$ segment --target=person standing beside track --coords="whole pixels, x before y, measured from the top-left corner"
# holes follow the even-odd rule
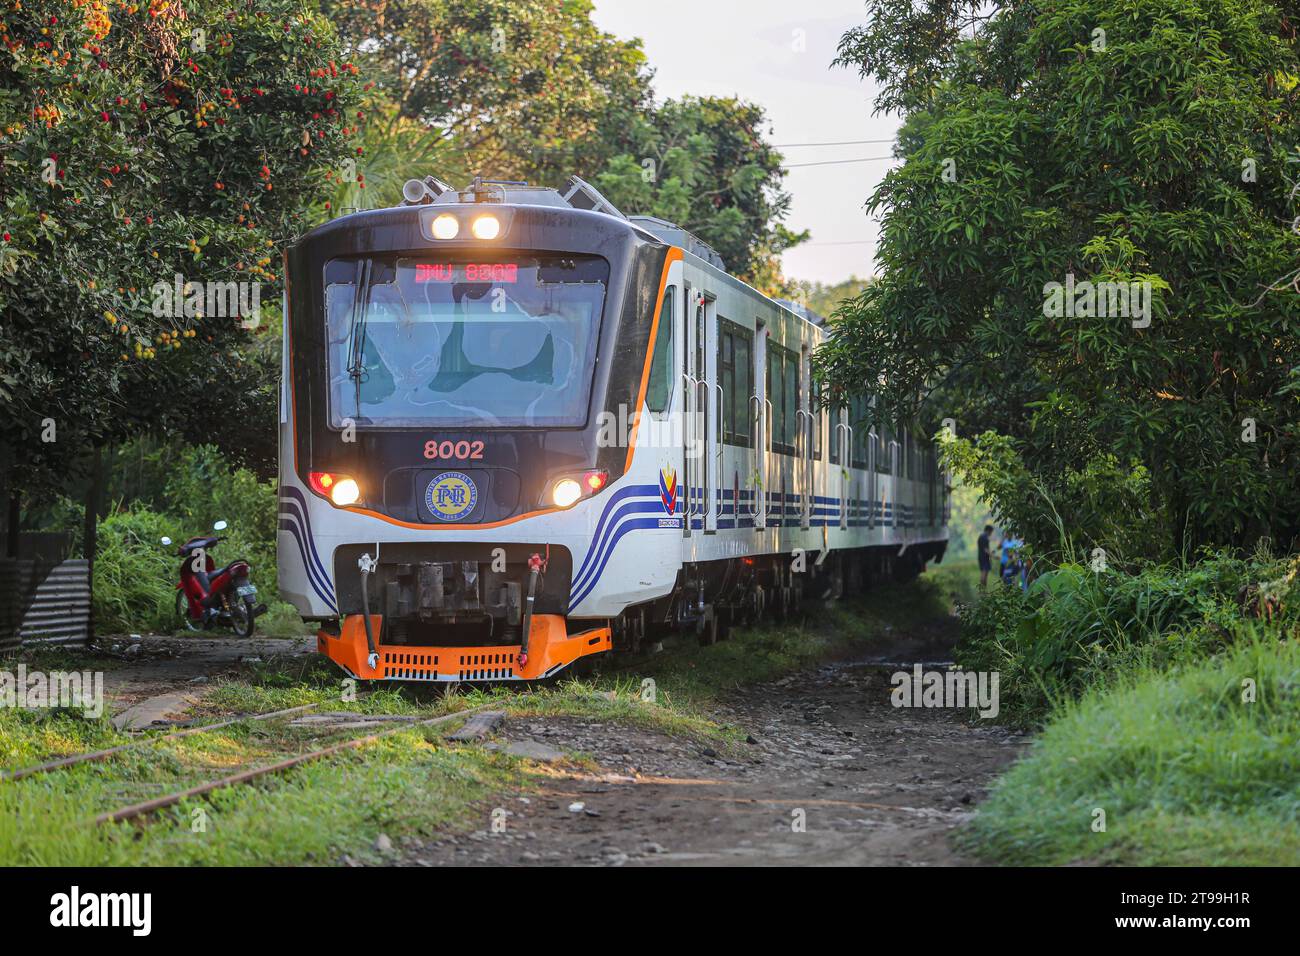
[[[991,524],[986,524],[983,529],[983,533],[977,538],[977,547],[978,565],[980,573],[980,590],[986,590],[988,577],[991,570],[991,561],[990,548],[991,536],[994,529]]]

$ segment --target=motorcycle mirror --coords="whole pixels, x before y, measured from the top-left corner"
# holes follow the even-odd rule
[[[172,540],[167,536],[163,536],[160,540],[162,544],[168,546],[172,544]]]
[[[229,526],[225,520],[219,520],[215,522],[213,528],[217,531],[225,530]]]

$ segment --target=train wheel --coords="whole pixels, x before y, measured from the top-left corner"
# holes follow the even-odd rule
[[[616,641],[614,649],[635,655],[641,651],[647,630],[646,623],[646,610],[642,608],[624,614],[621,641]]]
[[[761,621],[764,610],[764,589],[756,583],[751,585],[751,589],[743,611],[743,622],[751,626]]]
[[[789,616],[790,606],[790,588],[784,584],[779,584],[773,588],[772,595],[773,600],[771,606],[773,619],[778,622],[785,622]]]
[[[722,641],[729,639],[731,632],[735,611],[730,608],[717,610],[714,615],[717,619],[717,640]]]
[[[697,623],[697,638],[701,646],[710,646],[717,643],[719,631],[718,613],[714,610]]]

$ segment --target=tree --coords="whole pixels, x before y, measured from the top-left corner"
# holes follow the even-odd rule
[[[817,281],[793,280],[789,283],[792,298],[805,304],[814,312],[824,318],[831,316],[846,299],[856,298],[861,295],[871,280],[853,276],[838,283],[828,284]]]
[[[596,177],[596,186],[626,213],[651,214],[678,224],[712,245],[730,269],[762,290],[776,295],[789,293],[775,261],[781,252],[808,238],[807,232],[795,233],[782,224],[790,205],[790,195],[782,190],[782,157],[764,138],[765,114],[760,106],[733,98],[690,97],[665,102],[636,127],[634,148],[611,158],[607,168]]]
[[[877,108],[906,110],[898,148],[905,162],[889,174],[869,204],[882,220],[879,279],[837,313],[834,340],[816,359],[834,394],[874,391],[878,418],[955,419],[962,436],[991,430],[1009,441],[993,458],[1023,470],[1024,482],[998,490],[986,475],[973,475],[1000,514],[1026,509],[1006,496],[1033,498],[1040,520],[1033,530],[1054,543],[1052,509],[1080,539],[1104,539],[1118,519],[1116,501],[1148,512],[1129,523],[1160,529],[1160,539],[1130,542],[1154,556],[1178,555],[1210,543],[1248,547],[1262,536],[1289,547],[1300,529],[1300,488],[1297,484],[1300,299],[1293,288],[1300,237],[1290,227],[1297,214],[1297,54],[1294,18],[1264,0],[1045,0],[1035,3],[970,4],[876,0],[868,4],[869,25],[845,34],[839,61],[883,82]]]
[[[0,247],[0,462],[9,486],[37,495],[55,493],[96,457],[94,450],[142,430],[199,437],[234,421],[247,437],[249,410],[268,407],[268,377],[248,347],[271,326],[280,287],[277,249],[307,227],[306,205],[326,184],[323,176],[353,152],[359,71],[343,61],[333,29],[315,10],[294,0],[256,0],[233,6],[211,0],[108,6],[95,0],[32,0],[5,11],[0,60],[0,217],[4,218]],[[247,307],[258,292],[268,314],[215,314],[205,288],[244,281]]]
[[[430,174],[459,185],[476,175],[557,185],[568,175],[594,176],[629,138],[650,100],[649,79],[639,41],[622,41],[598,30],[592,22],[590,1],[544,2],[537,0],[325,0],[324,9],[341,31],[352,57],[376,78],[366,133],[368,146],[390,145],[391,150],[371,149],[373,159],[385,156],[403,168],[396,176],[367,162],[365,196],[354,190],[351,202],[363,206],[398,201],[403,180]],[[420,147],[401,156],[397,149]]]
[[[731,268],[768,292],[787,292],[777,262],[781,252],[805,238],[781,225],[790,201],[781,188],[781,157],[763,140],[761,107],[728,98],[687,98],[655,106],[640,41],[622,41],[596,29],[588,0],[558,3],[535,0],[471,0],[453,5],[442,0],[366,0],[360,4],[327,0],[326,8],[339,25],[352,54],[376,80],[367,109],[366,160],[336,191],[335,206],[367,208],[399,201],[403,181],[429,173],[459,186],[477,175],[558,186],[572,173],[591,181],[627,214],[652,214],[678,223],[714,246]]]

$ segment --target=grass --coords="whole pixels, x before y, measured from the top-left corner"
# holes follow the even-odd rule
[[[808,602],[793,621],[733,629],[730,639],[705,648],[691,635],[677,635],[664,640],[662,652],[618,657],[598,663],[599,670],[590,679],[570,680],[524,697],[509,699],[510,711],[555,716],[563,715],[629,721],[640,726],[726,746],[735,746],[747,736],[740,728],[716,722],[710,706],[729,693],[744,686],[775,680],[825,661],[860,655],[891,628],[900,629],[947,614],[953,600],[954,579],[927,576],[910,584],[880,586],[858,597],[834,603]],[[641,701],[652,680],[654,704]]]
[[[437,827],[464,817],[472,806],[503,786],[513,773],[510,759],[476,749],[444,744],[433,728],[410,728],[363,747],[286,773],[183,803],[158,815],[147,827],[93,825],[96,814],[172,792],[246,768],[261,766],[334,742],[362,735],[360,731],[321,732],[277,722],[240,724],[184,738],[147,744],[103,763],[86,764],[0,786],[0,865],[230,865],[335,863],[342,851],[365,859],[381,831],[393,839],[431,834]],[[127,742],[106,720],[81,720],[69,715],[0,710],[0,734],[6,767],[24,765],[57,753],[72,753]],[[394,693],[361,699],[347,710],[381,712],[394,710]],[[398,707],[427,716],[463,709],[464,702],[453,697],[422,709],[403,702]]]
[[[244,724],[142,747],[114,759],[0,785],[0,865],[292,865],[378,859],[375,838],[382,832],[396,842],[430,835],[441,827],[471,825],[494,793],[528,791],[539,779],[517,758],[476,747],[450,746],[434,732],[402,731],[364,748],[183,804],[159,815],[148,826],[94,826],[95,814],[353,736],[358,730],[327,738],[280,722]],[[315,702],[324,710],[432,716],[487,702],[518,715],[573,716],[624,722],[725,747],[738,746],[743,734],[711,717],[710,704],[739,686],[778,678],[828,659],[862,653],[883,631],[947,613],[956,579],[939,578],[901,587],[882,587],[856,599],[825,607],[811,604],[798,622],[734,630],[731,640],[706,648],[686,637],[667,642],[663,652],[607,662],[591,678],[570,679],[523,693],[511,688],[463,689],[450,695],[426,686],[385,687],[348,699],[349,683],[323,658],[253,665],[245,678],[217,683],[201,702],[200,717],[272,711]],[[10,768],[126,742],[106,718],[90,720],[78,714],[0,709],[0,766]],[[655,701],[641,700],[646,679],[654,680]]]
[[[961,841],[988,860],[1017,865],[1061,864],[1074,861],[1142,865],[1293,865],[1300,856],[1300,643],[1277,640],[1244,624],[1234,646],[1222,655],[1172,669],[1142,668],[1089,690],[1077,701],[1061,705],[1027,756],[1002,777]],[[1254,680],[1258,699],[1251,704],[1242,700],[1244,679]],[[1092,831],[1095,810],[1105,810],[1106,832]]]

